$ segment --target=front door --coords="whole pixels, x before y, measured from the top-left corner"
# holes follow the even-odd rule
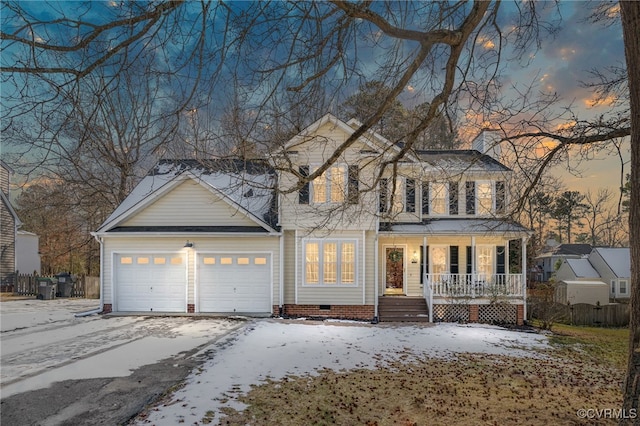
[[[385,294],[391,294],[389,295],[397,294],[399,295],[404,294],[404,247],[387,247],[385,250],[385,263],[386,267],[385,278]]]

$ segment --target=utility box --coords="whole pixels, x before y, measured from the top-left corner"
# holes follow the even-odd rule
[[[41,300],[50,300],[55,299],[56,293],[56,285],[53,280],[54,279],[43,277],[37,277],[38,287],[38,293],[37,298]]]
[[[74,282],[72,275],[65,272],[63,272],[56,275],[57,282],[57,286],[56,297],[71,297],[71,294]]]

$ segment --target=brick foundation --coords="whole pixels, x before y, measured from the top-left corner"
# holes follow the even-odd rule
[[[517,305],[517,325],[523,325],[524,323],[524,305]]]
[[[293,305],[289,304],[283,306],[283,314],[287,316],[296,317],[319,317],[345,319],[372,320],[376,309],[373,305]],[[277,307],[274,311],[274,313],[278,312]],[[325,309],[320,309],[321,306]]]
[[[112,312],[112,304],[104,304],[103,307],[102,314],[107,314]]]
[[[475,323],[479,322],[479,306],[477,305],[469,305],[469,322]]]
[[[195,304],[188,304],[187,307],[187,313],[195,313]]]

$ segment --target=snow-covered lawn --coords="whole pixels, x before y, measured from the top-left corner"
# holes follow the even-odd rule
[[[220,419],[220,408],[227,407],[241,409],[242,405],[235,400],[235,396],[249,391],[252,385],[259,384],[267,379],[277,380],[289,375],[300,376],[317,373],[324,368],[338,371],[359,368],[370,369],[385,366],[396,361],[409,362],[426,358],[449,359],[463,353],[474,353],[530,357],[542,356],[535,350],[548,348],[547,338],[537,334],[525,333],[484,325],[439,324],[435,325],[371,325],[366,323],[260,320],[228,335],[209,348],[211,359],[189,377],[184,388],[177,391],[171,398],[138,419],[138,425],[200,424],[203,418],[214,422]]]
[[[241,322],[221,319],[184,317],[152,317],[134,316],[106,318],[98,315],[75,317],[74,313],[84,312],[98,307],[98,301],[79,299],[57,299],[49,301],[30,300],[0,302],[0,397],[5,398],[15,394],[47,387],[56,382],[65,380],[127,376],[135,369],[213,342],[221,336],[239,326]]]

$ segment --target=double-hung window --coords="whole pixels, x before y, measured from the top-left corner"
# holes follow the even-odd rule
[[[356,256],[357,242],[354,240],[307,240],[304,244],[305,256],[304,275],[304,283],[308,285],[352,285],[356,284]]]
[[[346,166],[342,165],[334,165],[326,170],[325,172],[312,181],[312,200],[314,204],[333,203],[340,203],[345,201],[347,189],[347,185]]]
[[[488,181],[477,181],[476,184],[477,208],[476,211],[478,215],[488,215],[492,213],[493,209],[492,182]]]
[[[447,215],[448,199],[448,192],[447,183],[435,183],[431,182],[431,194],[430,213],[433,215]]]

